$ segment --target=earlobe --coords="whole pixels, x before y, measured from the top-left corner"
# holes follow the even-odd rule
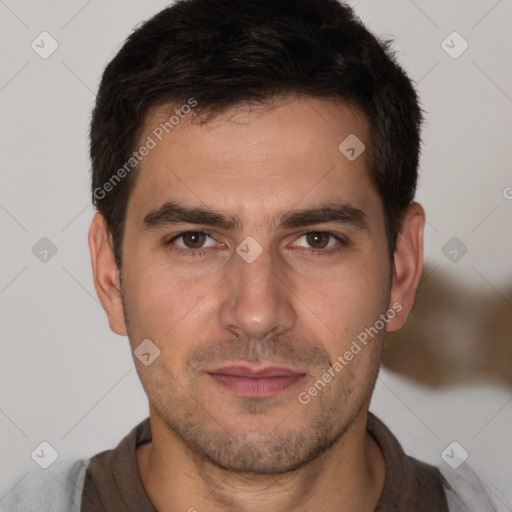
[[[390,302],[389,307],[396,303],[402,306],[401,311],[388,321],[387,328],[388,332],[399,330],[404,324],[413,305],[416,291],[421,276],[423,265],[423,233],[425,221],[425,213],[420,203],[412,203],[405,212],[401,231],[398,237],[394,257]]]
[[[117,334],[122,335],[127,334],[123,311],[119,275],[119,271],[116,265],[113,251],[111,243],[111,237],[105,219],[100,213],[96,213],[92,221],[89,232],[88,240],[90,252],[94,283],[97,295],[107,315],[111,330]]]

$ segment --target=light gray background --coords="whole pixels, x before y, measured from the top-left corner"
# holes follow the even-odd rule
[[[101,73],[134,26],[166,6],[166,1],[46,1],[0,0],[0,74],[1,144],[0,233],[1,237],[0,308],[2,337],[0,367],[0,487],[13,484],[30,469],[38,469],[29,454],[43,441],[50,442],[62,458],[87,456],[112,447],[148,413],[146,399],[136,375],[127,340],[112,334],[94,291],[87,244],[87,232],[93,213],[89,198],[88,123]],[[435,464],[445,464],[439,454],[454,440],[469,452],[468,462],[478,473],[502,510],[512,510],[512,268],[512,211],[511,136],[512,78],[511,1],[370,0],[352,3],[363,20],[378,34],[394,38],[400,61],[417,85],[426,114],[419,197],[427,212],[425,271],[416,305],[403,332],[391,337],[371,409],[389,425],[409,453]],[[60,46],[48,59],[42,59],[30,46],[42,31],[48,31]],[[449,56],[440,44],[455,30],[470,44],[456,60]],[[48,237],[58,248],[56,255],[43,264],[31,250],[42,237]],[[443,252],[444,245],[456,236],[469,250],[454,263]],[[460,39],[447,43],[460,50]]]

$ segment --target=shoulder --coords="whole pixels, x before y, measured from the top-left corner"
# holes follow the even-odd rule
[[[445,493],[450,512],[496,512],[499,510],[492,500],[483,483],[468,464],[464,463],[455,470],[448,467],[438,467],[444,479],[444,485]]]
[[[78,512],[80,508],[80,503],[85,472],[89,459],[65,459],[56,462],[49,468],[45,470],[37,468],[20,475],[6,488],[0,490],[0,512]]]

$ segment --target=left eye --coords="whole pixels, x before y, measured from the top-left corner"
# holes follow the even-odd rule
[[[206,247],[210,247],[215,245],[213,238],[208,234],[204,232],[198,231],[193,231],[189,232],[183,233],[176,237],[172,239],[172,242],[176,243],[177,246],[186,249],[201,249]],[[208,237],[210,240],[210,245],[204,245]],[[182,240],[181,244],[175,241]]]
[[[311,232],[307,232],[300,236],[298,240],[305,240],[306,243],[309,244],[310,248],[322,250],[323,249],[328,249],[336,245],[337,240],[340,243],[341,239],[335,235],[331,233],[323,232],[317,232],[313,231]],[[302,246],[297,242],[295,242],[295,245]]]

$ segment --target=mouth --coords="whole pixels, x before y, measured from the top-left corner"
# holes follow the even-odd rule
[[[282,392],[291,387],[307,375],[304,373],[281,367],[273,367],[253,368],[246,366],[231,366],[217,369],[207,372],[207,373],[215,382],[237,396],[254,397],[270,397]]]

